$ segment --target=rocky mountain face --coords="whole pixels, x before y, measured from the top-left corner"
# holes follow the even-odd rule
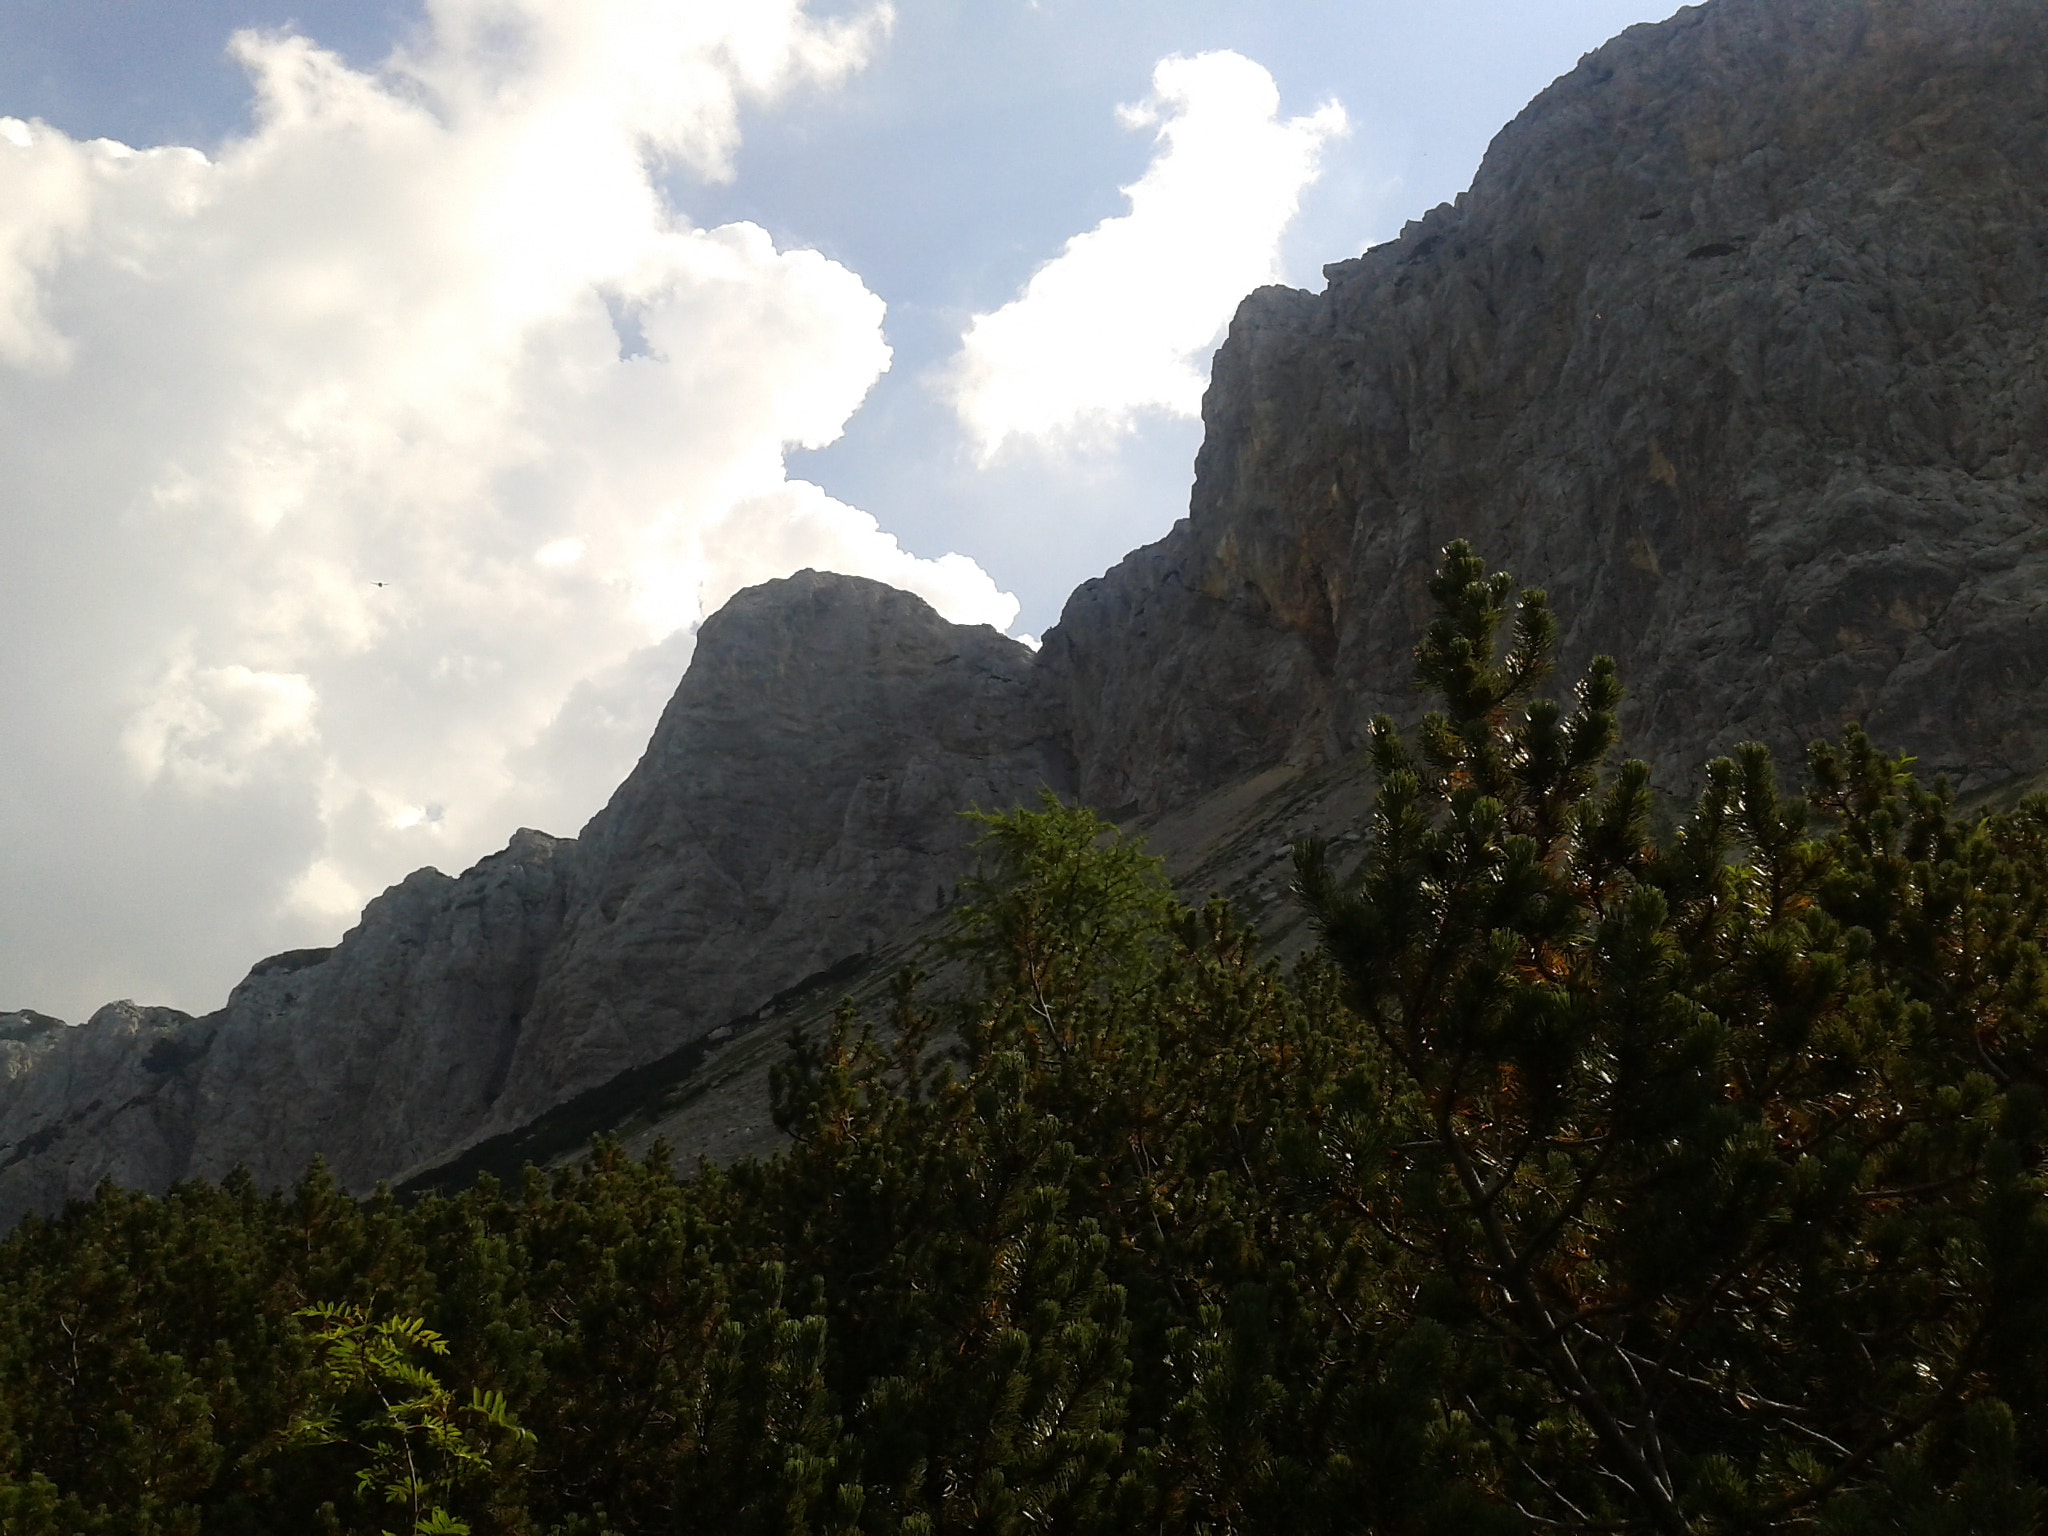
[[[1753,736],[1787,751],[1850,720],[1976,790],[2048,767],[2048,385],[2048,11],[2035,0],[1711,0],[1591,53],[1498,135],[1471,190],[1376,249],[1328,268],[1322,294],[1265,288],[1246,300],[1216,361],[1189,519],[1074,595],[1039,655],[875,583],[808,572],[743,593],[703,627],[694,660],[638,769],[575,841],[527,831],[458,879],[422,870],[381,896],[336,949],[273,956],[205,1019],[116,1003],[76,1030],[32,1014],[0,1015],[0,1221],[87,1193],[102,1176],[148,1188],[246,1163],[264,1183],[288,1182],[317,1150],[352,1188],[429,1168],[691,1053],[773,1000],[898,940],[946,902],[969,862],[961,806],[1017,804],[1043,784],[1170,832],[1185,876],[1270,900],[1272,839],[1350,801],[1341,765],[1375,712],[1413,713],[1409,662],[1438,548],[1460,535],[1551,597],[1567,621],[1566,664],[1612,651],[1629,687],[1628,742],[1679,793],[1711,753]]]
[[[1627,737],[1679,791],[1707,757],[1746,737],[1790,751],[1852,719],[1971,789],[2048,762],[2048,632],[2040,605],[2048,542],[2048,9],[2027,0],[1716,0],[1619,36],[1550,87],[1496,138],[1470,191],[1361,257],[1328,266],[1322,294],[1267,288],[1246,300],[1215,363],[1189,520],[1075,595],[1045,645],[1044,666],[1061,676],[1086,798],[1099,805],[1151,810],[1277,758],[1317,759],[1357,744],[1372,713],[1413,711],[1405,681],[1437,549],[1456,536],[1550,595],[1568,623],[1566,661],[1613,652],[1632,695]]]
[[[1070,791],[1074,773],[1030,683],[1032,652],[989,628],[949,625],[918,598],[868,580],[808,572],[741,593],[701,628],[694,660],[635,771],[575,841],[528,830],[457,879],[423,869],[375,899],[336,949],[291,952],[258,963],[219,1012],[200,1018],[118,1002],[75,1029],[36,1015],[0,1015],[0,1222],[90,1194],[101,1178],[150,1189],[247,1165],[264,1184],[290,1183],[317,1152],[347,1187],[361,1189],[523,1123],[555,1103],[714,1030],[814,974],[861,954],[952,897],[974,830],[956,814],[966,805],[1011,806],[1047,785]]]

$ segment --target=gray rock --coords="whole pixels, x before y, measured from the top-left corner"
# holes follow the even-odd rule
[[[212,1029],[182,1012],[123,1001],[102,1006],[85,1024],[74,1028],[29,1012],[0,1015],[0,1222],[10,1225],[26,1210],[52,1211],[68,1201],[88,1197],[102,1180],[154,1190],[183,1175],[194,1122],[193,1084],[184,1069],[206,1051]]]
[[[964,806],[1008,807],[1073,777],[1030,682],[1032,651],[986,627],[951,626],[919,599],[869,580],[807,572],[743,592],[703,626],[692,665],[635,772],[574,842],[529,830],[458,878],[422,869],[377,898],[336,948],[278,955],[257,964],[220,1011],[202,1018],[114,1003],[76,1029],[31,1013],[0,1015],[0,1224],[89,1194],[102,1178],[149,1190],[246,1165],[263,1185],[289,1184],[318,1153],[351,1190],[426,1165],[711,1031],[947,902],[971,862]]]
[[[694,661],[639,767],[574,843],[531,831],[457,879],[423,870],[381,896],[336,949],[272,957],[206,1019],[116,1003],[77,1029],[0,1014],[0,1221],[86,1193],[104,1176],[145,1188],[246,1163],[265,1184],[288,1181],[319,1151],[352,1189],[435,1164],[716,1031],[849,957],[890,945],[949,899],[968,862],[965,804],[1012,805],[1047,784],[1163,829],[1189,879],[1217,878],[1262,913],[1277,902],[1269,850],[1349,794],[1337,764],[1376,712],[1414,713],[1410,659],[1440,545],[1460,535],[1551,596],[1566,620],[1566,678],[1598,650],[1616,653],[1632,692],[1624,727],[1668,788],[1683,789],[1709,753],[1757,736],[1786,751],[1853,718],[1971,790],[2039,771],[2048,748],[2048,11],[2035,0],[1712,0],[1592,53],[1500,133],[1471,191],[1360,258],[1331,265],[1321,295],[1269,287],[1247,298],[1215,363],[1189,519],[1074,595],[1038,657],[989,630],[949,626],[918,600],[868,581],[806,573],[744,592],[703,627]],[[720,1053],[746,1137],[704,1128],[703,1147],[758,1145],[760,1031]]]
[[[451,1138],[485,1118],[502,1094],[540,967],[562,927],[577,844],[523,828],[503,852],[487,857],[456,880],[430,869],[418,871],[370,903],[360,922],[332,952],[304,951],[259,963],[209,1021],[216,1029],[211,1048],[192,1068],[199,1108],[186,1173],[212,1179],[243,1163],[268,1185],[293,1180],[317,1152],[347,1187],[362,1189],[412,1161],[435,1155]]]
[[[1032,683],[1033,652],[993,629],[950,625],[918,598],[872,581],[809,571],[744,592],[704,625],[691,666],[638,767],[582,834],[569,916],[538,980],[531,1016],[514,1051],[507,1088],[483,1130],[509,1130],[567,1096],[753,1010],[777,992],[874,945],[947,902],[968,867],[975,828],[959,814],[970,805],[1004,809],[1031,798],[1042,784],[1069,791],[1073,774]]]
[[[1359,258],[1330,265],[1322,295],[1267,288],[1247,298],[1215,363],[1189,520],[1075,595],[1044,647],[1044,673],[1064,682],[1085,795],[1101,805],[1157,810],[1268,761],[1319,762],[1356,745],[1374,712],[1414,713],[1407,682],[1437,550],[1459,535],[1551,597],[1570,624],[1563,649],[1572,674],[1597,650],[1616,654],[1631,695],[1627,739],[1678,790],[1710,754],[1758,737],[1786,753],[1852,719],[1972,789],[2035,770],[2048,758],[2048,406],[2048,10],[2024,0],[1718,0],[1616,38],[1543,93],[1495,139],[1471,191]]]

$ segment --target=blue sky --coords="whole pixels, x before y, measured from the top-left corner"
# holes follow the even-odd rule
[[[1185,511],[1207,355],[1237,296],[1259,280],[1302,284],[1467,186],[1487,141],[1537,91],[1611,34],[1665,10],[1611,0],[1255,4],[1160,0],[796,5],[795,0],[454,0],[276,5],[205,0],[0,0],[0,175],[0,571],[25,643],[0,665],[0,698],[31,741],[0,788],[0,1004],[76,1016],[117,995],[204,1009],[267,949],[333,941],[365,897],[424,862],[459,869],[525,823],[572,833],[628,767],[685,662],[695,621],[739,585],[817,563],[907,584],[956,617],[1041,634],[1069,590]]]

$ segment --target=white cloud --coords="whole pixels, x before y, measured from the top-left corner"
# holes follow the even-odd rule
[[[559,568],[573,565],[581,559],[586,547],[582,538],[565,537],[550,541],[535,552],[535,562],[544,566]]]
[[[1069,240],[1061,254],[1037,270],[1018,300],[972,319],[948,379],[955,408],[986,461],[1011,438],[1103,437],[1128,432],[1141,409],[1195,417],[1206,380],[1207,355],[1243,294],[1277,277],[1279,240],[1318,171],[1321,148],[1346,130],[1345,113],[1334,101],[1307,117],[1280,121],[1278,89],[1264,67],[1234,52],[1168,57],[1155,67],[1150,98],[1119,113],[1131,128],[1156,127],[1159,148],[1141,179],[1124,189],[1131,210]]]
[[[146,782],[168,772],[186,788],[238,788],[279,748],[310,746],[319,739],[313,718],[318,696],[306,675],[255,671],[241,664],[196,668],[187,655],[171,663],[149,701],[132,715],[122,743],[132,763]]]
[[[969,561],[913,559],[865,515],[784,474],[785,448],[831,442],[889,362],[881,303],[850,270],[744,225],[699,230],[663,201],[652,174],[662,160],[730,176],[741,103],[835,80],[864,61],[889,24],[886,6],[819,24],[794,0],[432,0],[421,41],[366,73],[296,36],[240,34],[233,44],[257,91],[256,127],[215,154],[74,140],[42,124],[0,118],[0,700],[9,724],[9,773],[0,779],[0,1007],[35,1005],[74,1016],[115,994],[206,1007],[265,948],[325,941],[366,896],[424,861],[459,868],[523,823],[572,832],[629,766],[685,660],[694,622],[739,586],[808,564],[881,576],[925,594],[953,618],[1009,624],[1017,606]]]

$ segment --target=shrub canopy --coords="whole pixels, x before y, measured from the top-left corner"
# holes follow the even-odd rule
[[[241,1177],[149,1198],[115,1189],[0,1243],[0,1532],[709,1532],[713,1533],[2034,1531],[2048,1509],[2048,1213],[2042,1185],[2048,802],[1970,817],[1856,732],[1811,752],[1809,795],[1786,796],[1761,747],[1707,766],[1698,802],[1666,833],[1641,763],[1611,764],[1619,686],[1602,660],[1563,705],[1538,697],[1556,641],[1548,606],[1453,545],[1433,587],[1440,614],[1418,650],[1419,680],[1442,700],[1409,746],[1386,720],[1371,735],[1378,797],[1355,868],[1314,840],[1297,849],[1298,887],[1325,945],[1285,975],[1221,901],[1183,907],[1139,844],[1059,801],[983,818],[985,859],[952,939],[972,981],[948,996],[906,973],[887,1016],[795,1038],[772,1084],[782,1155],[681,1178],[601,1144],[583,1165],[404,1206],[345,1199],[317,1165],[291,1194],[264,1196]]]

